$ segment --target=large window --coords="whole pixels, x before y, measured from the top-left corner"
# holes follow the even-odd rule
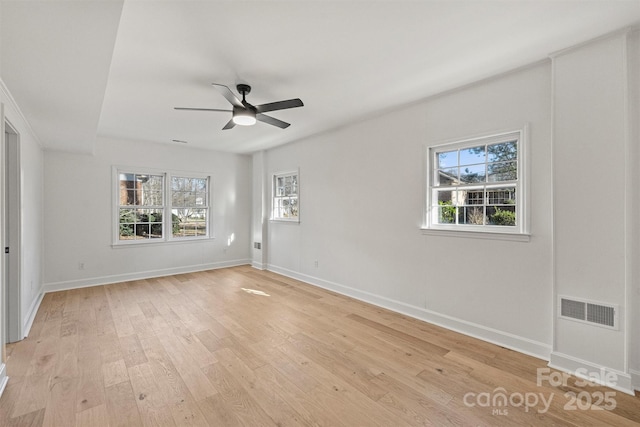
[[[200,178],[178,177],[175,176],[171,178],[172,212],[172,233],[173,237],[184,237],[207,236],[208,203],[208,178]]]
[[[272,220],[295,221],[299,221],[299,191],[298,172],[289,172],[287,173],[278,173],[273,176],[272,205]]]
[[[164,202],[164,175],[159,175],[128,173],[119,173],[119,205],[118,209],[119,227],[119,240],[126,240],[162,239],[164,235],[163,224]]]
[[[523,171],[522,132],[513,132],[504,134],[445,144],[429,148],[428,161],[428,185],[426,225],[430,229],[524,234],[526,230],[524,222]]]
[[[140,171],[119,170],[115,170],[117,202],[115,244],[124,244],[205,238],[209,236],[209,178],[204,176],[189,176],[181,174],[159,173],[144,173]]]

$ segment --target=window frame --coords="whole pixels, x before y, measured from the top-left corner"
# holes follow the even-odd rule
[[[113,192],[112,203],[113,209],[112,213],[113,217],[112,247],[120,247],[146,245],[153,245],[167,243],[189,242],[214,239],[212,224],[211,206],[213,179],[211,174],[205,173],[155,169],[151,168],[123,166],[112,166],[112,186]],[[162,210],[163,216],[162,225],[163,237],[155,239],[138,239],[124,240],[120,239],[120,209],[127,205],[120,205],[120,174],[147,175],[163,176],[162,191],[164,204],[160,207],[153,206],[153,209]],[[207,186],[206,191],[206,204],[201,209],[206,209],[207,213],[206,226],[206,234],[202,236],[194,236],[174,237],[172,230],[172,210],[173,210],[171,181],[174,177],[183,178],[206,179]],[[132,209],[138,209],[138,205]]]
[[[300,178],[299,169],[286,171],[276,172],[272,174],[271,187],[271,198],[270,221],[276,222],[295,223],[300,223]],[[286,197],[291,198],[290,195],[278,196],[277,197],[276,186],[277,179],[281,177],[285,178],[291,176],[296,176],[297,188],[295,195],[298,211],[297,216],[291,218],[283,217],[276,217],[276,204],[279,199]]]
[[[529,241],[529,194],[528,187],[529,183],[528,166],[528,125],[524,125],[521,129],[496,132],[470,137],[441,142],[426,146],[424,151],[425,179],[423,221],[422,234],[460,237],[484,238],[500,240]],[[438,205],[434,204],[434,199],[438,191],[435,174],[439,169],[437,163],[437,153],[502,143],[514,140],[517,139],[517,179],[509,181],[469,183],[462,186],[463,190],[484,190],[514,188],[516,195],[515,202],[516,226],[509,226],[485,224],[481,225],[465,224],[444,224],[438,222]],[[483,206],[488,206],[485,199]]]
[[[170,202],[167,206],[169,217],[173,218],[173,209],[184,209],[188,207],[184,206],[174,207],[173,202],[173,190],[171,187],[171,182],[173,178],[192,179],[206,179],[206,188],[205,192],[206,198],[206,202],[203,206],[193,207],[195,209],[206,210],[206,218],[205,222],[206,230],[205,235],[197,236],[189,236],[173,237],[173,229],[167,234],[168,238],[168,241],[186,241],[207,239],[210,238],[211,220],[211,210],[210,206],[211,194],[211,176],[204,174],[196,174],[188,172],[168,172],[166,176],[167,183],[167,197]]]

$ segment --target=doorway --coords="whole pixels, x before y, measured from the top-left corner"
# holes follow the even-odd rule
[[[20,258],[21,251],[20,178],[20,156],[19,135],[13,126],[5,119],[4,134],[3,160],[4,180],[4,210],[3,214],[4,218],[4,239],[2,246],[4,252],[3,275],[5,294],[4,318],[6,343],[19,341],[24,338],[22,334],[20,284],[21,263]]]

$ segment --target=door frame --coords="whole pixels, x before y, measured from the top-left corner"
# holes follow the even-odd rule
[[[20,138],[16,128],[4,117],[2,153],[2,245],[0,249],[9,248],[9,254],[2,257],[2,275],[4,303],[3,309],[4,333],[4,343],[20,341],[24,338],[21,318],[21,258],[22,246],[21,237],[22,233],[21,214]]]

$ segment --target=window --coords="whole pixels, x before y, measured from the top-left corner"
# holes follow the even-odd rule
[[[200,176],[173,175],[169,173],[147,173],[119,170],[115,169],[117,202],[115,244],[124,244],[205,238],[209,236],[209,178]]]
[[[518,131],[510,133],[480,138],[431,147],[428,154],[428,183],[426,229],[524,234],[526,230],[523,205],[524,201],[523,190],[522,133]]]
[[[208,200],[208,178],[171,177],[171,183],[172,217],[172,236],[178,238],[203,236],[207,236]]]
[[[272,220],[295,221],[299,221],[299,202],[298,198],[299,194],[298,172],[291,172],[287,173],[280,173],[273,176]]]
[[[135,240],[162,239],[164,235],[163,226],[164,199],[163,194],[164,176],[160,175],[139,174],[133,173],[119,173],[119,205],[118,209],[119,227],[119,240]]]

